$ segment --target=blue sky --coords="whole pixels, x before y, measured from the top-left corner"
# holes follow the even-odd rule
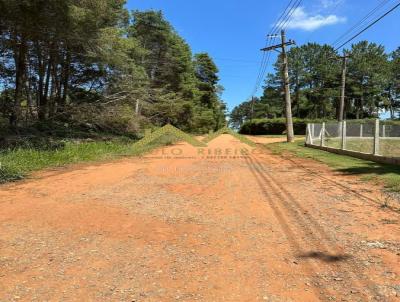
[[[230,109],[249,98],[255,85],[262,55],[259,49],[265,45],[266,35],[289,2],[289,0],[274,1],[260,0],[136,0],[128,0],[127,9],[134,9],[145,10],[149,9],[162,10],[167,19],[191,47],[193,52],[208,52],[214,59],[219,68],[220,83],[225,87],[223,98],[227,103]],[[288,29],[287,36],[296,41],[298,45],[310,42],[314,42],[331,44],[340,36],[366,15],[371,10],[383,0],[304,0],[300,8],[296,11]],[[354,41],[365,39],[384,45],[389,52],[400,46],[400,7]],[[397,0],[387,0],[387,5],[382,7],[378,16],[399,1]]]

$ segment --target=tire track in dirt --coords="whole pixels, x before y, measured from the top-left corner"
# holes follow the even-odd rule
[[[331,246],[329,247],[323,243],[321,243],[321,247],[325,250],[333,250],[336,255],[332,255],[332,260],[339,260],[346,258],[347,255],[342,255],[342,249],[339,249],[336,245],[332,243],[334,241],[325,231],[316,220],[310,215],[308,211],[297,202],[295,197],[282,186],[265,168],[260,162],[255,159],[250,159],[251,163],[256,165],[259,169],[259,173],[264,180],[270,187],[275,189],[272,191],[276,197],[282,200],[286,206],[285,209],[290,210],[297,222],[301,223],[307,234],[313,236],[313,239],[317,241],[321,239],[326,242]],[[314,227],[314,229],[312,229],[303,216],[304,214]],[[316,232],[320,234],[320,238],[314,236]]]
[[[349,193],[355,197],[366,202],[368,204],[372,206],[381,206],[382,204],[367,196],[358,192],[358,191],[340,183],[334,180],[323,176],[309,168],[306,167],[302,164],[292,158],[280,154],[279,157],[280,157],[290,163],[292,167],[300,168],[308,174],[308,176],[313,176],[317,179],[321,179],[333,185],[341,190],[346,193]],[[400,209],[396,207],[386,206],[388,210],[396,214],[400,214]],[[257,143],[257,146],[268,152],[271,152],[267,147],[261,144]]]
[[[261,175],[257,173],[255,169],[251,167],[251,163],[247,158],[246,160],[249,169],[252,173],[259,187],[263,194],[266,198],[266,200],[273,211],[274,216],[278,221],[282,230],[286,236],[289,244],[292,250],[293,256],[303,253],[304,249],[303,249],[298,241],[298,237],[292,229],[289,222],[281,210],[273,200],[272,196],[270,194],[262,181]],[[333,292],[328,289],[324,288],[317,288],[313,286],[312,289],[315,295],[320,299],[327,299],[327,297],[333,296]],[[316,276],[316,266],[308,261],[305,264],[304,269],[305,273],[315,282],[313,283],[318,283],[318,281],[315,276]]]
[[[15,295],[19,301],[89,301],[187,302],[198,301],[254,302],[371,301],[397,301],[400,292],[397,288],[400,272],[396,267],[400,250],[396,249],[389,250],[388,240],[395,246],[398,242],[399,234],[396,222],[380,223],[384,219],[391,219],[388,212],[367,206],[365,202],[349,196],[351,202],[335,203],[332,194],[348,194],[327,182],[315,179],[299,167],[265,150],[253,156],[233,157],[153,158],[145,159],[135,158],[77,169],[24,183],[17,183],[0,189],[0,242],[2,253],[0,257],[0,301],[12,301]],[[210,144],[210,150],[249,148],[232,137],[222,135]],[[357,212],[357,220],[347,223],[350,215],[339,212],[343,207]],[[197,155],[197,150],[187,145],[178,145],[185,153]],[[325,176],[338,180],[347,178],[331,174],[327,169]],[[345,250],[357,257],[340,259]],[[371,284],[381,294],[373,300]],[[357,190],[370,189],[364,183],[358,183]],[[304,163],[311,169],[316,169],[312,162]],[[385,249],[378,248],[381,242]],[[370,243],[379,245],[371,248]]]
[[[264,167],[258,160],[254,158],[249,158],[250,170],[252,165],[259,168],[254,170],[261,178],[278,200],[282,202],[283,212],[289,212],[292,217],[291,221],[294,221],[299,227],[295,229],[301,230],[305,237],[311,239],[308,243],[313,241],[313,251],[307,253],[301,252],[295,256],[305,258],[306,255],[317,258],[320,257],[335,267],[335,271],[338,272],[343,280],[352,280],[352,286],[368,291],[369,295],[377,297],[378,293],[372,289],[374,284],[363,274],[362,282],[359,277],[361,270],[351,263],[350,255],[344,254],[342,249],[338,247],[314,217],[305,209],[300,204],[293,195],[284,188]],[[350,271],[344,270],[339,264],[342,260]],[[369,297],[366,293],[362,292],[363,298],[368,299]],[[311,223],[307,222],[308,219]],[[315,235],[316,233],[320,236]]]

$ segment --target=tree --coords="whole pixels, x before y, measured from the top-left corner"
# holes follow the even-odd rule
[[[389,78],[387,86],[387,100],[384,105],[385,109],[390,112],[390,116],[393,120],[396,117],[395,112],[399,110],[400,106],[400,48],[391,53],[390,58],[391,56],[391,60],[389,63]]]
[[[252,111],[252,101],[245,101],[233,109],[230,115],[229,123],[233,128],[238,129],[242,126],[244,122],[251,119]]]
[[[14,103],[9,122],[16,127],[22,115],[21,107],[25,101],[24,106],[30,109],[34,106],[36,114],[40,120],[44,120],[66,105],[69,91],[74,88],[81,86],[102,86],[101,78],[104,74],[104,70],[101,65],[97,64],[96,49],[101,46],[97,43],[103,29],[117,25],[124,14],[123,0],[77,1],[70,0],[66,1],[57,0],[51,1],[36,0],[30,1],[22,0],[10,1],[0,0],[1,14],[1,38],[4,43],[8,55],[2,65],[9,66],[13,71],[13,79],[9,84],[14,87]]]
[[[377,117],[382,110],[390,110],[392,118],[399,105],[399,91],[400,49],[392,53],[390,62],[383,46],[363,41],[352,46],[350,50],[344,50],[350,57],[348,64],[348,73],[346,87],[346,102],[345,107],[348,118],[354,118]],[[331,46],[309,43],[302,46],[293,48],[288,52],[289,62],[289,72],[291,83],[293,99],[293,112],[295,117],[302,118],[316,118],[333,119],[338,116],[340,107],[341,63],[337,58],[338,54]],[[268,75],[265,82],[264,91],[259,102],[255,103],[253,117],[281,117],[284,111],[282,95],[281,66],[280,57],[275,64],[275,72]],[[247,112],[248,100],[233,110],[231,117],[236,126],[251,118]],[[259,104],[266,104],[260,107]]]
[[[348,67],[348,80],[346,92],[347,97],[352,100],[350,111],[350,116],[357,118],[374,117],[378,117],[380,109],[384,100],[384,92],[387,81],[387,77],[389,69],[388,56],[385,52],[385,47],[366,41],[361,41],[351,47],[349,52],[350,56]]]
[[[149,83],[147,100],[143,100],[143,112],[154,123],[161,126],[166,123],[170,123],[182,129],[189,130],[214,130],[224,126],[221,120],[225,118],[224,107],[218,96],[219,89],[218,84],[218,69],[208,54],[204,53],[198,54],[193,57],[190,48],[186,43],[175,31],[169,22],[165,20],[163,14],[158,11],[148,11],[144,12],[134,11],[132,23],[128,31],[128,37],[136,39],[143,50],[140,63],[144,67]]]
[[[288,53],[290,63],[289,67],[292,84],[294,91],[295,101],[294,111],[296,116],[301,117],[326,118],[335,116],[338,105],[338,94],[336,91],[338,86],[339,66],[336,60],[337,54],[331,46],[325,45],[321,45],[314,43],[309,43],[300,47],[292,48]]]
[[[210,56],[206,53],[199,53],[194,56],[194,61],[193,61],[196,79],[197,79],[197,88],[199,92],[200,108],[204,108],[208,113],[200,113],[201,119],[198,123],[203,128],[208,122],[208,130],[217,130],[220,128],[225,126],[225,106],[220,99],[220,94],[223,89],[218,83],[219,79],[217,74],[219,72],[217,67]],[[208,120],[204,117],[208,117]]]
[[[224,126],[226,107],[220,99],[220,88],[217,75],[218,69],[208,54],[193,56],[189,46],[159,11],[135,11],[129,14],[124,7],[125,0],[56,0],[52,1],[38,0],[18,0],[12,1],[0,0],[0,90],[2,114],[17,131],[20,126],[37,126],[51,124],[92,124],[103,129],[111,129],[106,124],[117,125],[116,130],[124,129],[116,120],[118,116],[129,124],[141,123],[162,126],[166,123],[171,123],[180,128],[191,131],[217,129]]]
[[[134,11],[132,15],[133,21],[129,29],[129,37],[133,37],[137,39],[141,47],[147,51],[142,54],[141,65],[145,67],[146,72],[151,82],[151,88],[157,88],[165,87],[171,91],[178,92],[189,82],[193,79],[192,55],[189,47],[181,37],[177,34],[169,23],[164,18],[162,12],[158,11],[148,11],[144,12]]]

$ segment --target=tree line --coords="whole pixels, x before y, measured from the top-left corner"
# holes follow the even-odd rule
[[[400,107],[400,48],[390,53],[386,52],[384,46],[366,41],[362,41],[343,51],[349,56],[347,67],[347,77],[345,95],[345,118],[350,119],[358,119],[376,117],[383,111],[389,112],[392,119],[397,118]],[[338,57],[339,53],[331,46],[311,43],[298,47],[292,47],[288,53],[290,82],[292,98],[292,106],[293,116],[299,118],[324,119],[334,119],[339,117],[342,62]],[[233,109],[230,116],[230,122],[235,127],[239,127],[246,121],[256,118],[275,118],[284,116],[284,99],[282,85],[281,59],[279,56],[274,66],[274,73],[267,74],[262,96],[253,100],[248,100]]]
[[[137,132],[139,128],[162,125],[170,123],[186,131],[203,132],[220,129],[225,123],[225,106],[220,97],[223,88],[218,83],[218,68],[207,53],[192,54],[190,47],[159,11],[138,11],[128,12],[125,7],[125,0],[12,0],[0,0],[0,125],[14,129],[47,125],[51,127],[84,127],[96,130],[118,132]]]

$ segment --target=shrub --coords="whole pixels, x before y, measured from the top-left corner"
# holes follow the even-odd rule
[[[239,132],[242,134],[259,135],[280,135],[286,133],[286,118],[277,118],[275,119],[253,119],[255,120],[245,122],[242,126]],[[320,123],[324,121],[322,120],[300,119],[294,118],[293,121],[294,135],[305,135],[306,131],[307,123]]]
[[[26,148],[26,149],[30,148],[38,150],[56,150],[64,148],[65,144],[62,140],[53,139],[52,137],[29,135],[31,136],[18,136],[14,136],[4,137],[0,137],[0,151],[9,149],[9,150],[21,148]]]

